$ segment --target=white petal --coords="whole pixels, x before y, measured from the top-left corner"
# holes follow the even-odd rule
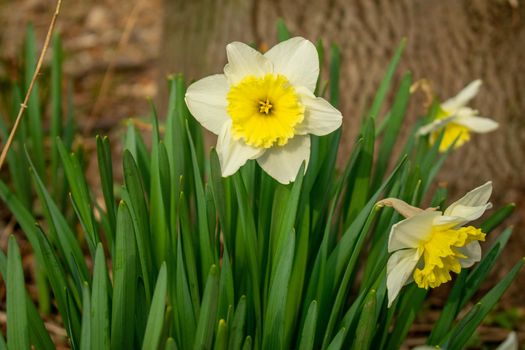
[[[304,88],[297,89],[302,103],[305,107],[305,114],[303,122],[295,128],[298,134],[311,134],[319,136],[324,136],[334,131],[340,127],[342,123],[342,116],[340,112],[327,101],[320,97],[316,97],[308,90]]]
[[[404,220],[403,220],[392,226],[389,238],[388,247],[388,251],[391,252],[401,249],[410,248],[417,248],[420,244],[423,241],[431,234],[434,218],[441,216],[441,211],[426,210],[424,211]]]
[[[417,249],[406,249],[397,251],[391,255],[387,263],[387,279],[388,301],[388,307],[390,307],[402,288],[410,278],[420,258]]]
[[[459,227],[463,225],[467,222],[469,221],[462,217],[456,216],[448,216],[444,215],[435,218],[433,223],[434,227],[439,229],[440,230],[447,230]]]
[[[258,77],[266,75],[268,73],[272,73],[273,70],[271,62],[263,55],[259,52],[246,44],[239,42],[232,42],[226,46],[228,63],[224,68],[224,72],[229,81],[230,85],[234,85],[244,78],[249,75]]]
[[[493,182],[489,181],[484,184],[470,191],[464,196],[460,199],[453,203],[445,210],[444,215],[449,216],[460,216],[465,214],[465,207],[481,207],[486,205],[491,195],[492,191],[492,183]],[[485,208],[486,209],[490,208],[490,206]]]
[[[471,207],[473,206],[465,206],[460,204],[455,206],[453,212],[454,217],[463,219],[463,222],[457,226],[461,226],[469,222],[477,219],[483,215],[486,210],[492,207],[491,203],[484,204],[486,205]]]
[[[474,81],[469,84],[463,89],[454,97],[446,101],[440,106],[447,111],[452,113],[458,109],[466,105],[472,98],[476,96],[480,88],[482,81],[478,79]]]
[[[314,92],[319,73],[319,60],[317,50],[313,43],[301,37],[295,37],[278,44],[270,49],[265,55],[273,63],[274,69],[274,73],[284,75],[295,86],[303,86]]]
[[[299,135],[288,141],[287,145],[273,147],[267,150],[257,161],[264,171],[279,182],[283,184],[287,184],[294,181],[302,163],[306,161],[305,172],[307,166],[310,154],[310,136],[308,135],[303,136]]]
[[[518,350],[519,348],[518,340],[516,332],[513,331],[509,333],[509,334],[504,342],[498,346],[495,350]]]
[[[480,133],[484,133],[492,131],[498,128],[499,124],[493,120],[489,118],[480,117],[476,116],[461,116],[455,120],[455,123],[462,125],[475,132]]]
[[[217,151],[221,167],[222,174],[223,178],[232,175],[243,165],[250,159],[256,159],[264,153],[264,149],[255,148],[247,145],[241,140],[235,141],[231,135],[231,121],[228,121],[223,127],[219,135],[217,145]]]
[[[466,246],[459,248],[460,253],[461,253],[467,256],[467,258],[465,259],[461,259],[460,262],[462,267],[465,268],[471,267],[473,264],[481,260],[481,253],[482,255],[481,247],[478,241],[473,241],[466,245]]]
[[[421,136],[422,135],[426,135],[440,129],[451,122],[455,121],[456,117],[457,116],[453,115],[448,117],[440,119],[437,119],[428,124],[425,125],[418,129],[417,134]]]
[[[226,111],[227,103],[226,96],[229,90],[229,86],[225,76],[222,74],[217,74],[202,79],[195,82],[188,87],[185,97],[186,103],[190,112],[199,122],[202,126],[215,134],[219,134],[225,122],[231,120]]]

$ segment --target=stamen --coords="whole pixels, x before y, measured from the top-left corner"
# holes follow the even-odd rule
[[[259,111],[260,113],[264,113],[267,115],[269,114],[272,108],[273,107],[268,98],[267,97],[265,101],[259,101]]]

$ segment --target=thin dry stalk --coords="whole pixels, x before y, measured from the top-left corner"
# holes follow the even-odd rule
[[[27,108],[27,104],[29,99],[35,83],[40,72],[43,61],[48,47],[50,42],[51,36],[55,26],[56,21],[60,11],[62,0],[58,0],[45,40],[44,45],[38,60],[37,65],[28,89],[23,102],[21,105],[15,122],[0,156],[0,170],[1,170],[6,158],[8,152],[11,146],[25,111]]]

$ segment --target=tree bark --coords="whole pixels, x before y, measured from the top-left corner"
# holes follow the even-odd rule
[[[445,0],[437,1],[415,0],[292,0],[203,0],[197,1],[165,0],[164,36],[161,61],[163,73],[180,72],[193,79],[220,72],[225,62],[225,44],[235,40],[272,46],[276,41],[276,20],[281,17],[294,35],[301,35],[313,41],[322,38],[326,44],[333,43],[340,45],[342,54],[341,107],[344,116],[342,149],[348,150],[353,142],[358,123],[375,92],[395,49],[402,38],[407,37],[407,45],[398,76],[406,70],[412,70],[415,80],[428,79],[436,95],[442,99],[455,95],[461,88],[474,79],[481,78],[484,82],[481,92],[472,104],[483,116],[492,117],[500,123],[500,129],[490,134],[473,136],[472,141],[454,153],[438,179],[452,183],[455,189],[462,191],[494,178],[496,193],[505,194],[504,200],[517,200],[525,185],[525,125],[522,120],[525,109],[525,74],[522,66],[525,61],[525,1],[511,0]],[[423,109],[421,96],[411,103],[406,129],[414,122]]]

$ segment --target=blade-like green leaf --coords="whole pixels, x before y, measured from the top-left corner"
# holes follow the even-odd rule
[[[110,349],[110,323],[108,301],[108,277],[104,253],[102,245],[99,243],[97,246],[95,258],[92,290],[91,303],[91,343],[92,349]]]
[[[524,259],[521,259],[506,276],[481,299],[463,318],[449,333],[444,342],[440,344],[442,348],[453,349],[462,349],[470,338],[479,325],[498,301],[514,279],[524,264]]]
[[[29,333],[28,331],[29,327],[26,302],[23,270],[20,253],[15,237],[11,235],[8,241],[7,272],[6,284],[7,290],[6,305],[7,303],[7,318],[8,322],[7,329],[7,340],[9,349],[29,349],[30,345]]]
[[[402,39],[390,63],[384,78],[381,83],[374,99],[372,105],[368,114],[369,117],[377,119],[380,109],[385,98],[387,94],[393,77],[402,54],[406,45],[406,39]]]
[[[135,309],[135,295],[137,280],[136,265],[137,267],[135,238],[133,224],[128,207],[125,202],[121,201],[118,209],[115,254],[113,262],[113,281],[114,286],[113,291],[112,306],[111,329],[111,349],[129,348],[133,348],[133,341],[134,325],[130,320],[134,319]]]
[[[164,322],[165,307],[165,303],[167,287],[167,272],[166,265],[164,262],[160,268],[154,292],[150,309],[142,347],[143,350],[152,349],[157,349],[161,341],[160,336],[161,336]]]
[[[230,332],[229,340],[228,349],[236,350],[240,350],[242,346],[244,337],[244,330],[246,318],[246,298],[243,294],[240,299],[236,308]]]
[[[374,332],[377,324],[376,313],[377,305],[376,292],[373,288],[368,294],[366,298],[361,312],[361,316],[357,327],[355,339],[354,343],[353,348],[358,350],[363,349],[368,349],[373,338]]]
[[[277,253],[276,267],[271,277],[264,323],[266,326],[263,331],[263,348],[284,348],[285,337],[284,330],[285,322],[286,299],[288,292],[288,286],[294,258],[295,242],[295,233],[292,229],[286,236],[281,247],[278,248]]]
[[[317,303],[314,299],[310,305],[305,320],[302,332],[301,331],[301,336],[299,345],[299,349],[303,349],[307,350],[312,348],[313,350],[316,331],[316,326],[318,310],[317,307]]]
[[[92,350],[91,341],[91,304],[89,286],[87,282],[84,282],[83,287],[82,315],[82,323],[80,343],[80,350]]]
[[[216,266],[212,265],[209,272],[207,282],[204,290],[201,311],[200,313],[195,336],[194,350],[203,349],[210,349],[212,344],[214,329],[216,322],[217,315],[218,293],[219,281],[218,270]]]
[[[109,138],[97,136],[96,138],[97,146],[97,156],[100,178],[101,184],[107,215],[111,230],[110,232],[106,232],[106,236],[111,247],[113,247],[115,237],[116,221],[116,210],[115,199],[113,189],[113,164],[111,154],[111,148]]]
[[[28,322],[31,326],[29,329],[29,333],[31,344],[35,346],[36,349],[40,349],[49,350],[56,349],[45,326],[36,308],[33,303],[32,298],[25,291],[26,304],[28,316]],[[7,277],[7,258],[2,250],[0,250],[0,272],[5,280]]]
[[[277,40],[280,42],[284,41],[291,38],[291,34],[286,26],[286,25],[283,19],[279,18],[277,21]]]

